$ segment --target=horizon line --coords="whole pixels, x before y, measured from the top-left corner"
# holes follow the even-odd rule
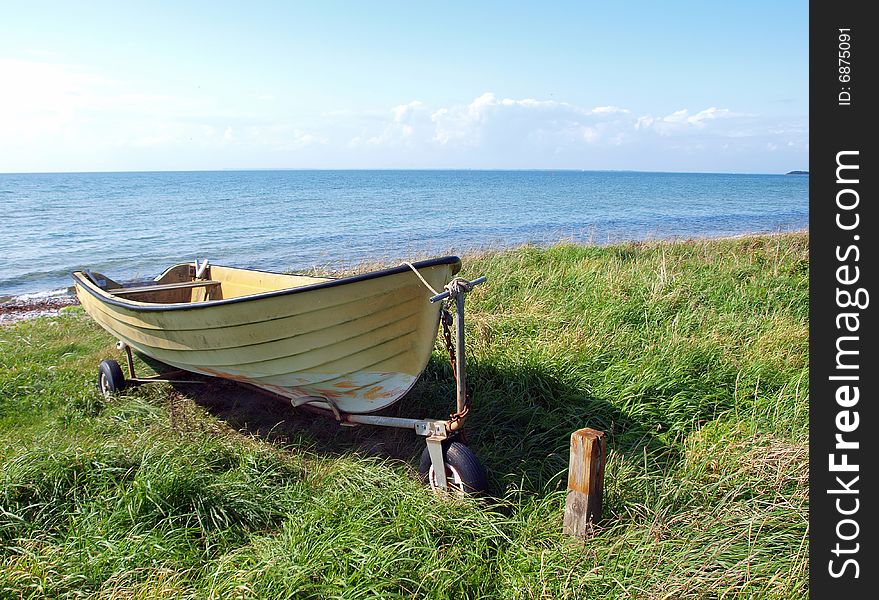
[[[10,172],[0,171],[0,175],[66,175],[89,174],[139,174],[162,173],[197,173],[310,171],[316,172],[329,171],[363,172],[376,171],[397,171],[412,172],[427,171],[450,172],[570,172],[680,174],[731,175],[809,175],[809,169],[795,169],[785,172],[706,171],[674,171],[631,169],[596,169],[574,168],[491,168],[437,167],[406,168],[388,167],[356,168],[298,167],[270,167],[268,168],[230,168],[208,169],[163,169],[88,171],[30,171]]]

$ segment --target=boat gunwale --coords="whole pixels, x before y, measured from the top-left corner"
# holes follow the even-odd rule
[[[403,273],[411,270],[407,263],[397,266],[297,287],[274,290],[232,298],[197,302],[162,304],[141,302],[119,299],[107,291],[100,288],[83,276],[83,271],[75,271],[71,275],[76,285],[87,291],[101,302],[137,312],[161,312],[175,310],[196,310],[239,303],[279,297],[334,287]],[[446,265],[453,265],[452,271],[453,275],[461,269],[461,258],[451,255],[416,262],[410,264],[417,269]],[[249,269],[216,265],[220,267],[274,275],[285,275],[281,273],[257,269]],[[191,263],[180,263],[164,269],[163,274],[178,266],[187,265]]]

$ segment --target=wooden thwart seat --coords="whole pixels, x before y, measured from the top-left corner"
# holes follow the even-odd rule
[[[110,293],[117,296],[126,296],[170,290],[188,289],[204,287],[208,288],[212,288],[220,285],[221,281],[209,280],[200,280],[196,281],[150,285],[127,288],[122,288],[110,290]]]

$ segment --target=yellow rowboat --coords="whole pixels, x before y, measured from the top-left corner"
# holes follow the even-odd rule
[[[414,428],[421,435],[447,442],[441,446],[445,454],[449,439],[462,425],[466,407],[463,375],[463,298],[474,282],[452,277],[461,269],[460,258],[447,256],[339,279],[274,273],[189,262],[168,268],[152,282],[123,285],[102,274],[86,270],[73,273],[76,295],[87,313],[117,339],[127,354],[131,382],[148,381],[134,376],[130,349],[181,370],[246,383],[290,399],[294,406],[305,406],[330,411],[342,422]],[[457,300],[458,328],[458,419],[449,421],[416,420],[366,415],[395,403],[411,389],[429,360],[436,338],[441,312],[440,298]],[[99,370],[99,384],[105,394],[123,389],[126,381],[117,362],[104,361]],[[439,444],[428,444],[430,473],[437,469]],[[454,485],[457,476],[446,467],[447,475]],[[437,487],[446,487],[440,476]]]
[[[407,265],[341,279],[287,275],[211,265],[196,279],[194,264],[180,264],[167,269],[151,285],[123,286],[98,273],[74,272],[76,294],[87,313],[101,326],[129,347],[158,361],[191,372],[245,382],[297,401],[318,398],[331,399],[339,410],[348,413],[368,413],[391,405],[410,389],[426,365],[435,342],[441,307],[427,300],[433,295]],[[412,265],[434,289],[441,289],[462,267],[458,257],[445,257]]]

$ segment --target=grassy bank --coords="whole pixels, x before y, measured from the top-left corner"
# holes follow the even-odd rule
[[[225,382],[190,388],[144,387],[105,402],[93,386],[98,360],[116,355],[111,339],[79,310],[0,328],[0,597],[199,598],[369,598],[804,597],[807,587],[807,388],[808,240],[805,234],[723,240],[594,247],[525,248],[465,259],[464,275],[487,274],[489,281],[468,298],[469,374],[476,391],[468,428],[470,445],[488,468],[493,500],[459,501],[432,496],[416,480],[415,464],[422,448],[412,434],[396,430],[342,429],[325,420],[315,421]],[[605,517],[586,543],[561,535],[569,433],[586,425],[608,432]],[[450,370],[438,350],[414,391],[389,414],[436,417],[448,413],[453,391]]]

